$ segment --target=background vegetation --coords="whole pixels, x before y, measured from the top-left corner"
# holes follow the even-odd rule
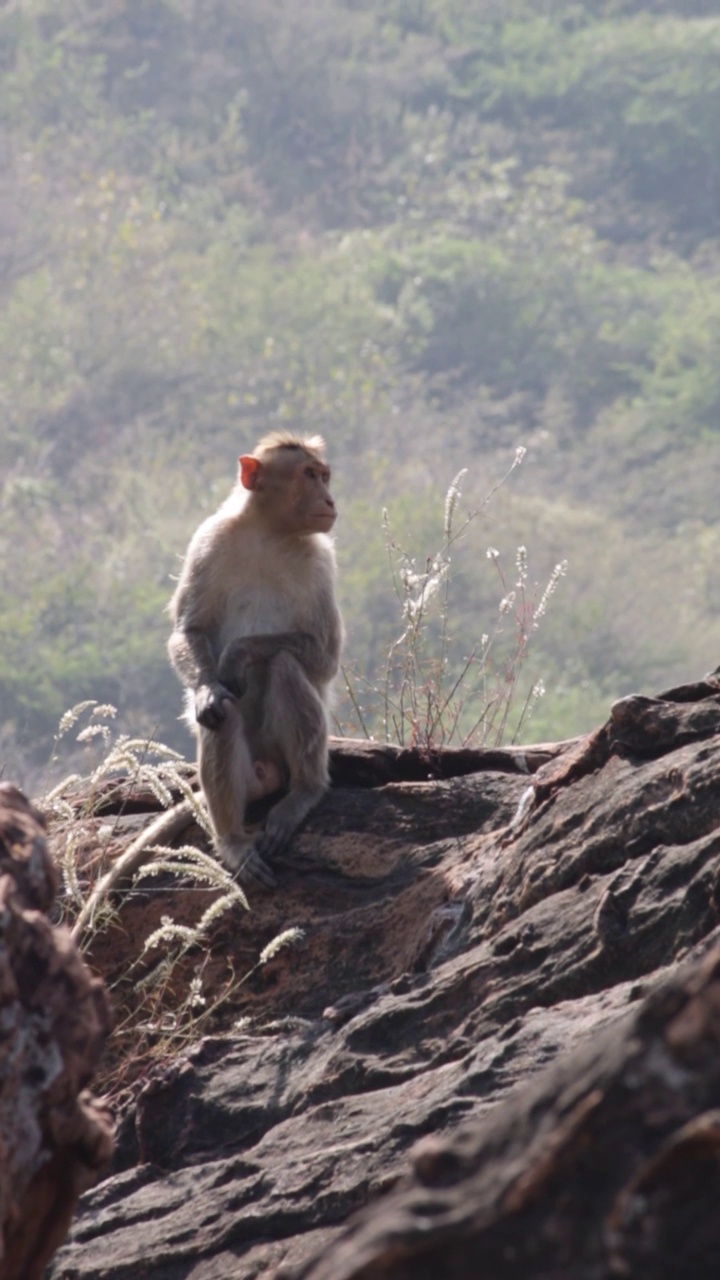
[[[545,682],[529,737],[565,736],[592,726],[615,696],[699,675],[720,661],[720,20],[714,0],[69,0],[15,0],[0,11],[0,726],[0,753],[14,774],[43,758],[60,713],[83,697],[115,702],[132,733],[154,731],[176,747],[188,743],[176,720],[180,698],[164,652],[171,578],[191,531],[233,483],[236,456],[271,426],[323,431],[329,441],[341,510],[338,543],[350,665],[358,682],[381,680],[388,650],[403,629],[388,567],[382,509],[421,570],[443,544],[443,498],[454,475],[466,466],[461,504],[472,509],[524,444],[525,462],[453,549],[447,660],[457,668],[497,624],[500,566],[512,586],[518,544],[529,548],[528,591],[566,557],[570,566],[534,639],[525,682]],[[511,617],[497,675],[517,644]]]

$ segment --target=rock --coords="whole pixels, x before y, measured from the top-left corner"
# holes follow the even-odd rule
[[[434,750],[393,746],[363,739],[331,739],[330,761],[332,782],[334,786],[374,787],[393,782],[406,782],[458,777],[493,770],[509,773],[532,774],[539,766],[563,753],[571,743],[537,744],[527,747],[487,748],[445,748]]]
[[[415,758],[403,782],[399,755],[362,757],[358,788],[347,770],[279,866],[280,890],[253,898],[249,915],[220,921],[207,942],[206,974],[218,975],[229,958],[244,978],[206,1039],[157,1069],[125,1111],[114,1174],[84,1196],[70,1237],[51,1267],[53,1280],[242,1280],[273,1275],[317,1280],[476,1277],[479,1266],[495,1279],[714,1277],[720,1241],[720,792],[720,681],[712,678],[654,699],[625,699],[602,730],[557,749],[523,752],[527,773],[509,757],[468,775],[461,761],[435,760],[430,779],[418,780]],[[154,894],[132,893],[121,905],[119,923],[92,942],[93,963],[112,979],[127,967],[127,945],[166,913],[190,920],[193,894],[168,885]],[[260,948],[289,925],[305,929],[303,950],[281,951],[266,967],[254,968]]]
[[[550,1277],[642,1276],[646,1280],[685,1276],[698,1280],[716,1276],[720,1245],[720,1108],[720,945],[705,962],[688,968],[628,1015],[505,1100],[481,1122],[448,1139],[433,1137],[418,1143],[412,1156],[413,1172],[385,1200],[344,1228],[320,1261],[301,1269],[303,1280],[425,1280],[477,1276],[480,1258],[484,1275]]]
[[[85,1090],[95,1068],[110,1025],[109,1006],[102,984],[88,973],[65,929],[53,927],[44,913],[51,907],[58,877],[47,850],[42,817],[15,787],[0,783],[0,918],[3,924],[0,951],[0,1080],[0,1138],[3,1156],[0,1166],[0,1277],[4,1280],[40,1280],[47,1260],[65,1237],[77,1199],[107,1164],[112,1152],[111,1126],[106,1115]]]

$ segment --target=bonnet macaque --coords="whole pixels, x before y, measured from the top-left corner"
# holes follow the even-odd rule
[[[276,884],[270,861],[321,797],[328,784],[328,705],[331,685],[338,668],[343,625],[335,598],[335,556],[329,534],[337,515],[329,488],[330,474],[321,437],[303,439],[276,432],[261,440],[251,455],[241,456],[238,484],[226,502],[200,526],[191,541],[170,609],[174,628],[169,644],[170,659],[188,692],[186,715],[197,733],[200,780],[213,825],[218,855],[245,883]],[[252,838],[245,831],[247,801],[282,788],[285,793],[270,809],[264,831]]]

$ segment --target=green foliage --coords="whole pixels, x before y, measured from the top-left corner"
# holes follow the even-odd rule
[[[641,383],[641,399],[649,405],[654,419],[659,425],[682,431],[689,422],[702,432],[717,432],[720,421],[720,272],[717,261],[709,263],[700,260],[694,270],[688,265],[658,263],[658,268],[669,277],[665,287],[664,306],[659,316],[649,356],[649,367]]]
[[[720,22],[710,2],[415,0],[208,1],[29,0],[0,12],[0,111],[8,165],[0,196],[0,609],[0,708],[5,742],[41,743],[66,705],[89,695],[117,702],[126,721],[182,747],[177,686],[165,663],[165,608],[180,555],[194,526],[228,491],[238,453],[276,424],[327,435],[341,504],[339,552],[351,667],[376,684],[397,624],[380,513],[387,506],[405,545],[435,554],[432,511],[461,467],[472,502],[516,444],[531,450],[515,496],[494,506],[496,524],[469,538],[458,567],[451,662],[460,662],[491,624],[498,600],[473,569],[493,544],[508,564],[524,544],[540,583],[567,556],[571,573],[537,642],[530,684],[542,677],[548,690],[534,722],[551,735],[555,711],[566,732],[592,723],[605,699],[650,680],[670,681],[689,664],[714,665],[720,635],[712,568],[717,526],[720,304],[718,149]]]
[[[592,21],[590,6],[576,7],[577,23],[561,12],[499,24],[467,15],[463,33],[478,43],[461,61],[448,98],[519,127],[530,107],[560,127],[584,130],[589,143],[600,143],[611,148],[616,162],[616,173],[627,177],[641,198],[666,201],[676,219],[707,229],[717,229],[720,146],[716,124],[720,107],[720,18],[654,15],[647,11],[605,22]]]

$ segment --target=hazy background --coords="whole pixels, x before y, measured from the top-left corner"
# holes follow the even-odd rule
[[[227,494],[239,454],[274,426],[325,434],[335,472],[341,590],[353,680],[381,683],[387,649],[402,630],[382,521],[387,506],[396,538],[422,566],[442,545],[444,495],[455,473],[467,467],[460,510],[478,502],[524,444],[527,458],[453,552],[449,660],[457,665],[496,624],[503,588],[486,548],[496,547],[510,589],[518,544],[528,547],[529,588],[566,557],[570,565],[532,642],[523,687],[542,677],[546,690],[525,737],[567,737],[602,720],[613,697],[699,676],[720,662],[720,22],[717,3],[554,0],[15,0],[0,11],[0,758],[12,777],[45,761],[59,715],[82,697],[114,702],[123,728],[190,747],[178,722],[179,688],[164,656],[171,577],[194,526]],[[510,614],[503,637],[512,656],[517,621]],[[351,708],[343,701],[338,718],[352,731]],[[507,660],[498,644],[494,679]]]

